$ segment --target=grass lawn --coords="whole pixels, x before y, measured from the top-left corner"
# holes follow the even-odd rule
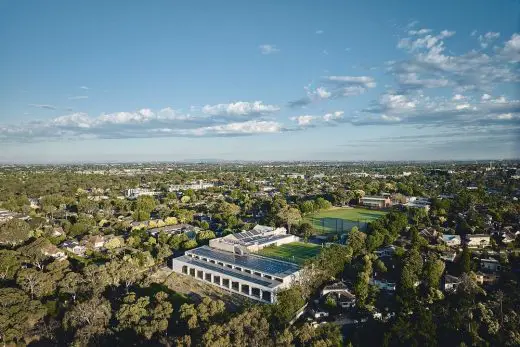
[[[319,254],[321,250],[321,246],[311,243],[295,242],[290,243],[278,246],[272,246],[264,248],[258,252],[258,254],[264,256],[292,262],[299,264],[303,264],[307,259],[314,257]]]
[[[357,226],[362,231],[366,230],[367,223],[373,220],[377,219],[386,214],[386,212],[375,210],[371,210],[359,208],[334,208],[322,211],[305,217],[305,221],[310,222],[316,230],[318,234],[329,234],[346,232],[351,230],[353,226]]]

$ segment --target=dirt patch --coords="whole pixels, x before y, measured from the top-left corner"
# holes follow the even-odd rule
[[[152,282],[160,283],[166,286],[170,289],[180,294],[186,295],[191,300],[195,302],[201,302],[203,297],[209,297],[215,300],[221,300],[225,303],[228,310],[233,312],[239,310],[241,307],[250,305],[256,302],[243,296],[226,291],[220,288],[195,279],[191,277],[175,273],[167,267],[162,267],[155,272],[151,277]]]

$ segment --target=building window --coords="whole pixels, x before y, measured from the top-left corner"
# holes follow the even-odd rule
[[[231,285],[231,289],[237,291],[239,291],[239,282],[233,281],[232,281]]]
[[[249,274],[251,274],[251,270],[245,269],[244,270],[245,272]]]
[[[242,284],[241,288],[241,292],[244,294],[249,295],[249,286],[244,284]]]
[[[197,272],[197,276],[199,279],[203,279],[203,271],[199,270]]]
[[[271,292],[267,291],[263,291],[262,294],[262,298],[264,301],[271,302]]]
[[[193,268],[190,268],[189,271],[190,276],[195,277],[195,272],[197,271]]]
[[[251,295],[256,297],[259,298],[260,298],[261,294],[261,292],[259,288],[252,287],[251,294]]]
[[[218,285],[222,284],[221,283],[220,276],[213,276],[213,283],[214,283]]]
[[[205,280],[209,282],[211,282],[211,275],[210,273],[206,273],[205,276]]]
[[[230,284],[230,283],[229,279],[225,278],[223,278],[222,283],[223,286],[227,288],[229,288]]]
[[[271,280],[272,278],[272,276],[268,275],[264,275],[264,277]]]
[[[240,271],[242,271],[242,268],[240,267],[235,267],[235,270]]]
[[[188,268],[185,264],[183,267],[182,265],[182,272],[183,274],[187,274],[188,272]]]

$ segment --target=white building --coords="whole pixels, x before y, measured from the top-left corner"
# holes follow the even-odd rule
[[[476,234],[474,235],[466,235],[466,240],[468,248],[469,247],[484,248],[490,246],[490,235],[484,234]]]
[[[66,250],[79,256],[84,256],[84,255],[86,251],[86,247],[82,245],[81,245],[75,240],[67,240],[60,245],[60,247]]]
[[[299,237],[287,233],[287,231],[284,227],[276,228],[267,226],[257,225],[251,230],[239,233],[231,234],[220,238],[216,238],[209,241],[209,246],[213,248],[222,250],[233,253],[246,254],[252,252],[256,252],[265,247],[273,245],[275,246],[300,241]]]
[[[134,199],[140,196],[153,196],[158,195],[161,193],[145,188],[131,188],[133,189],[129,189],[125,190],[125,195],[127,198]]]
[[[172,268],[175,272],[193,277],[198,280],[203,281],[229,291],[266,303],[274,303],[276,299],[276,293],[281,290],[287,288],[295,281],[299,280],[300,267],[296,264],[251,254],[240,254],[215,249],[207,246],[203,246],[192,250],[186,251],[185,255],[172,260]]]
[[[201,190],[209,188],[214,187],[214,183],[205,182],[201,180],[197,181],[195,181],[190,183],[184,184],[171,185],[168,189],[169,192],[174,192],[191,189],[192,190]]]
[[[258,225],[251,230],[210,240],[209,245],[186,251],[185,255],[172,260],[172,269],[176,272],[194,277],[196,279],[207,282],[224,289],[264,302],[273,303],[276,299],[276,292],[289,286],[295,281],[299,280],[300,267],[293,263],[250,254],[270,245],[278,245],[298,241],[298,237],[288,234],[285,228],[275,228]]]

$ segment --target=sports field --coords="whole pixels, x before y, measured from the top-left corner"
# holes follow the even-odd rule
[[[326,234],[341,233],[350,231],[354,225],[356,226],[362,231],[366,230],[368,222],[377,219],[386,214],[386,212],[375,210],[371,210],[359,208],[334,208],[322,211],[305,217],[305,221],[311,222],[318,234]]]
[[[272,246],[261,249],[258,253],[260,255],[277,259],[293,262],[298,264],[302,264],[308,259],[314,257],[319,254],[321,250],[321,246],[311,243],[295,242],[290,243],[278,246]]]

